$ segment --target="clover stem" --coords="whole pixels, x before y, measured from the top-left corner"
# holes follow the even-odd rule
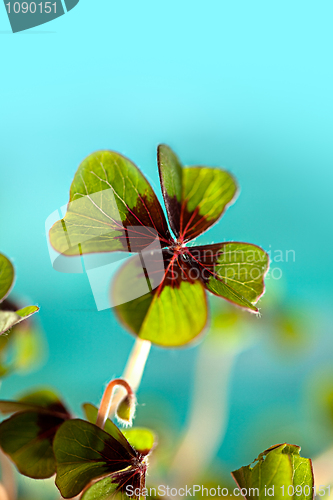
[[[146,495],[143,495],[144,490],[146,485],[145,481],[145,477],[142,475],[141,474],[140,483],[140,491],[141,493],[140,498],[142,498],[142,500],[146,500]]]
[[[2,474],[2,482],[1,487],[5,492],[4,494],[2,490],[0,490],[0,498],[11,500],[17,500],[17,491],[14,474],[12,466],[9,460],[5,454],[0,451],[0,462]]]
[[[98,414],[96,425],[103,428],[108,417],[114,414],[120,402],[126,393],[130,396],[135,394],[140,384],[151,346],[151,342],[137,338],[126,365],[122,378],[113,380],[109,383],[104,393]],[[118,386],[115,395],[113,393],[116,386]]]
[[[127,392],[128,396],[133,396],[133,392],[131,386],[125,380],[118,378],[119,379],[114,379],[109,382],[103,395],[98,414],[96,422],[95,424],[103,429],[106,421],[109,415],[112,402],[112,398],[114,390],[116,386],[122,386]]]

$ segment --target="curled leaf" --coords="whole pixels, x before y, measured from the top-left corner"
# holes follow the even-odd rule
[[[133,421],[134,416],[136,407],[136,399],[134,395],[134,394],[129,395],[128,393],[120,402],[116,410],[116,415],[120,423],[122,424],[131,426]]]
[[[313,488],[314,482],[311,460],[300,456],[300,446],[290,445],[286,444],[273,446],[259,455],[254,466],[252,464],[243,467],[233,472],[232,475],[238,485],[243,497],[249,500],[255,498],[261,499],[270,496],[278,500],[282,500],[285,498],[298,498],[301,500],[312,500],[314,496],[314,492]]]

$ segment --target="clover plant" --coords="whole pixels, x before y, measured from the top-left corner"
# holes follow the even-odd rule
[[[183,167],[174,152],[166,144],[158,147],[158,166],[167,219],[155,193],[143,174],[130,160],[113,151],[97,151],[81,162],[72,182],[66,216],[52,226],[48,235],[55,250],[67,257],[105,252],[128,252],[134,255],[121,268],[110,286],[110,295],[114,302],[116,316],[137,339],[122,378],[110,380],[98,409],[89,403],[83,406],[85,419],[76,418],[52,390],[34,391],[15,401],[0,401],[0,412],[12,415],[0,424],[0,447],[11,459],[21,474],[37,479],[55,476],[55,482],[63,498],[70,498],[79,495],[82,500],[106,500],[118,495],[134,498],[144,497],[149,455],[157,442],[154,433],[146,428],[119,429],[109,417],[116,416],[122,424],[132,425],[136,407],[136,393],[152,341],[162,347],[178,347],[189,343],[205,329],[208,316],[206,291],[254,313],[258,313],[257,303],[264,291],[264,278],[269,266],[267,253],[256,245],[237,242],[226,242],[200,246],[193,241],[218,221],[237,194],[236,182],[231,174],[222,169],[203,166]],[[257,465],[245,467],[234,472],[233,476],[241,489],[259,485],[257,498],[263,498],[260,478],[267,477],[267,482],[277,481],[276,487],[305,484],[312,490],[313,481],[310,461],[299,457],[299,448],[287,444],[274,446],[259,456]],[[2,255],[0,261],[0,297],[4,298],[12,287],[14,272],[11,263]],[[3,331],[37,310],[34,306],[11,314],[0,312]],[[300,498],[311,499],[311,492]]]
[[[31,316],[40,309],[36,306],[29,306],[13,311],[11,307],[6,307],[5,299],[6,299],[14,284],[15,274],[14,267],[8,258],[2,254],[0,254],[0,304],[4,303],[4,309],[0,308],[0,335],[4,333],[14,326]]]
[[[39,310],[38,306],[30,306],[22,308],[16,304],[16,300],[8,297],[13,287],[15,276],[14,268],[10,260],[4,255],[0,253],[0,378],[7,376],[14,372],[24,372],[32,368],[39,363],[42,356],[41,336],[38,329],[35,324],[29,318]]]

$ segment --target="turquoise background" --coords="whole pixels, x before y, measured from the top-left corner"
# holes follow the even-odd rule
[[[331,318],[333,268],[332,264],[333,100],[332,32],[333,6],[331,1],[194,1],[82,1],[68,14],[36,29],[12,35],[4,7],[0,7],[1,81],[0,250],[12,259],[18,272],[14,295],[40,305],[39,319],[49,342],[49,361],[42,370],[23,378],[17,375],[2,382],[2,397],[8,397],[32,384],[50,384],[58,387],[77,411],[81,401],[99,402],[104,384],[114,375],[120,375],[134,339],[117,324],[111,311],[97,312],[86,275],[60,274],[51,268],[46,242],[45,219],[67,201],[71,180],[80,161],[92,151],[102,148],[114,149],[130,157],[149,177],[160,196],[156,164],[156,145],[162,141],[172,146],[186,164],[222,165],[235,174],[242,190],[238,201],[201,241],[242,240],[262,245],[266,250],[295,250],[296,262],[281,263],[286,300],[296,300],[317,311],[316,348],[303,360],[288,364],[273,356],[265,340],[238,359],[232,376],[230,425],[219,455],[230,467],[239,466],[258,455],[251,427],[265,410],[289,406],[288,425],[304,425],[303,386],[316,366],[330,362],[333,350]],[[153,348],[140,392],[142,400],[156,397],[174,402],[174,426],[182,425],[186,415],[197,349],[165,350]],[[316,453],[324,444],[314,438],[304,452]],[[266,425],[277,426],[282,418],[273,417]],[[248,448],[242,444],[249,438]]]

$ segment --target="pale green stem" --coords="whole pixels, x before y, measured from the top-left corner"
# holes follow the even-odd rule
[[[192,484],[191,481],[198,479],[214,458],[220,446],[226,432],[228,413],[228,389],[231,370],[239,350],[227,348],[223,351],[220,345],[210,344],[203,343],[198,355],[194,385],[194,391],[185,434],[175,456],[171,469],[171,479],[175,485],[186,484]]]

